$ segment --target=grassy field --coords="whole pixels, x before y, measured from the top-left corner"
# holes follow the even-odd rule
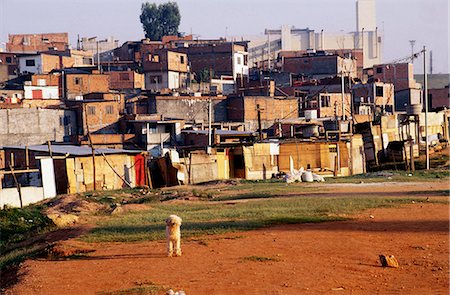
[[[340,178],[328,178],[325,183],[296,183],[288,185],[280,180],[250,181],[245,180],[190,186],[183,186],[153,190],[139,188],[110,191],[87,192],[76,196],[79,201],[86,201],[101,204],[103,209],[84,213],[95,218],[96,225],[90,232],[79,238],[88,242],[131,242],[164,239],[164,219],[171,214],[177,214],[183,218],[183,236],[192,238],[207,235],[249,230],[278,224],[323,222],[347,219],[349,215],[370,208],[393,206],[406,203],[423,201],[423,197],[429,193],[448,197],[450,190],[418,192],[409,198],[381,198],[377,196],[354,194],[350,196],[331,197],[333,188],[329,183],[364,183],[392,181],[404,182],[415,181],[433,182],[448,178],[448,171],[417,172],[410,175],[406,172],[385,171]],[[7,266],[20,263],[24,258],[32,256],[41,250],[33,244],[17,247],[16,245],[37,235],[57,229],[43,212],[55,200],[49,200],[44,204],[34,205],[21,209],[8,209],[0,211],[0,270]],[[117,204],[148,204],[144,210],[124,212],[118,215],[109,214]],[[196,202],[186,201],[167,202],[174,199],[184,200],[193,197],[197,198]],[[309,197],[298,197],[305,194]]]
[[[164,225],[163,221],[169,214],[176,214],[183,217],[183,237],[190,237],[248,230],[279,224],[304,223],[311,223],[342,220],[347,219],[347,215],[370,208],[393,206],[410,202],[415,199],[399,199],[369,198],[361,196],[348,198],[279,198],[226,202],[184,203],[167,203],[153,204],[149,210],[131,212],[118,216],[111,217],[99,222],[97,226],[89,233],[81,238],[86,242],[128,242],[164,239]]]

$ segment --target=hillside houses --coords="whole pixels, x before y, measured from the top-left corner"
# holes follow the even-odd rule
[[[125,180],[117,180],[111,170],[117,170],[120,176],[127,172],[112,157],[95,152],[105,150],[126,160],[128,166],[139,160],[139,174],[129,181],[130,186],[140,185],[157,186],[232,178],[265,179],[303,167],[325,176],[346,176],[378,169],[393,159],[393,153],[401,157],[394,159],[409,168],[407,161],[425,153],[425,143],[449,142],[448,85],[428,90],[429,112],[426,128],[424,117],[424,97],[422,85],[414,77],[412,64],[408,62],[382,64],[376,28],[367,36],[354,35],[370,42],[370,50],[361,44],[353,46],[346,38],[342,48],[331,48],[328,36],[308,30],[284,27],[265,32],[275,38],[267,44],[272,53],[264,55],[264,44],[256,46],[247,40],[195,39],[191,36],[164,36],[160,42],[146,39],[119,43],[113,37],[103,40],[83,37],[74,51],[69,44],[68,33],[10,35],[5,52],[0,52],[0,148],[0,188],[13,186],[10,175],[17,172],[21,181],[45,166],[20,163],[14,159],[25,158],[37,164],[40,159],[49,159],[45,165],[65,171],[66,179],[57,181],[57,193],[78,192],[100,187],[104,189],[123,187]],[[103,159],[95,172],[88,166],[88,157]],[[167,179],[156,176],[163,171],[172,171],[175,178]],[[99,173],[98,187],[94,179],[92,173]],[[100,43],[105,43],[97,52]]]

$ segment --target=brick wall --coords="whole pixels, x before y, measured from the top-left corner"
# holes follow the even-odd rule
[[[10,34],[6,46],[7,51],[16,52],[27,52],[46,51],[50,48],[54,48],[56,47],[58,51],[64,51],[68,46],[69,42],[68,37],[68,33],[50,33],[46,34]]]
[[[413,75],[413,65],[409,63],[403,63],[401,64],[392,64],[374,65],[373,70],[373,77],[378,80],[384,82],[389,83],[393,83],[396,91],[398,91],[410,88],[416,88],[416,82]]]
[[[73,98],[78,95],[81,95],[93,92],[101,92],[101,93],[109,91],[109,75],[105,74],[66,74],[66,84],[65,86],[67,90],[67,98]]]

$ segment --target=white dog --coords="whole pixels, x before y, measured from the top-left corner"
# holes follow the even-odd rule
[[[181,234],[180,229],[182,221],[182,219],[176,215],[170,215],[166,220],[166,235],[168,256],[172,257],[175,250],[175,256],[181,256],[181,246],[180,248],[181,240]]]

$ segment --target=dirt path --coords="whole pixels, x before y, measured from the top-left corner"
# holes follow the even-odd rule
[[[178,258],[165,258],[165,242],[91,244],[96,251],[78,259],[56,261],[42,260],[30,260],[25,262],[19,273],[19,283],[5,294],[94,294],[98,292],[128,289],[147,284],[153,284],[176,290],[184,290],[188,295],[195,294],[448,294],[449,286],[449,204],[415,203],[396,208],[369,210],[357,216],[355,220],[317,224],[286,225],[259,230],[216,236],[208,236],[193,240],[182,240],[183,256]],[[383,268],[379,266],[378,254],[394,254],[400,263],[400,269]]]

